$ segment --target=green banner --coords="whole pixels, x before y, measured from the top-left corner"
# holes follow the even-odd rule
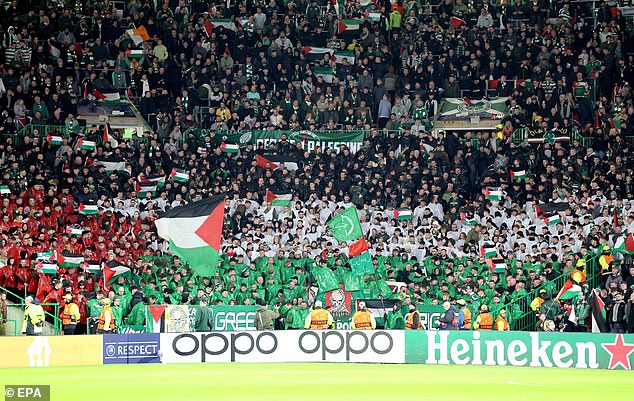
[[[258,145],[262,144],[267,148],[271,145],[281,140],[283,135],[286,135],[288,142],[293,144],[302,143],[303,149],[310,152],[314,150],[316,146],[320,146],[322,150],[328,146],[336,152],[340,150],[340,145],[345,145],[350,149],[351,153],[355,153],[360,149],[363,144],[364,136],[364,131],[315,131],[303,130],[301,131],[253,131],[223,132],[222,135],[227,137],[226,143],[235,143],[243,146],[250,143]],[[200,133],[205,134],[210,130],[202,130]]]
[[[634,334],[617,334],[521,332],[471,331],[437,331],[405,331],[405,362],[416,364],[445,364],[550,367],[598,368],[607,369],[630,369],[634,360]]]
[[[146,327],[143,325],[123,325],[117,328],[117,332],[121,334],[129,334],[146,333]]]
[[[255,312],[257,310],[257,306],[212,306],[213,320],[213,331],[236,331],[255,330],[254,322]]]

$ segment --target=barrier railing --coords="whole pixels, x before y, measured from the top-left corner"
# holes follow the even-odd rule
[[[59,309],[59,304],[55,303],[44,303],[39,305],[43,307],[52,307],[53,311],[52,313],[45,310],[44,313],[47,321],[52,322],[56,335],[62,331],[62,322],[60,318]],[[19,295],[11,291],[6,288],[0,286],[0,290],[6,292],[7,296],[12,298],[13,300],[17,300],[17,302],[11,303],[7,303],[7,306],[11,306],[15,307],[24,308],[25,304],[25,299]],[[16,335],[19,329],[20,330],[18,321],[15,325]]]
[[[507,316],[511,317],[510,325],[512,330],[517,331],[530,331],[534,330],[536,321],[536,312],[530,308],[530,303],[539,295],[539,291],[545,287],[539,287],[529,292],[524,296],[506,303],[502,308],[507,310]],[[590,288],[594,288],[594,283],[600,281],[600,275],[597,268],[598,264],[598,257],[594,256],[586,261],[586,272],[590,273],[587,277],[587,282]],[[553,284],[550,289],[549,293],[554,297],[563,286],[568,279],[570,275],[571,270],[564,272],[552,281]]]

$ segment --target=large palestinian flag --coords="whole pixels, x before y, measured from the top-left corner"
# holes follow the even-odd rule
[[[298,165],[297,160],[293,158],[288,156],[274,155],[257,155],[256,159],[258,166],[265,169],[270,168],[271,170],[275,170],[279,169],[282,162],[286,168],[290,171],[295,171],[298,169]]]
[[[590,328],[593,333],[605,333],[609,331],[608,328],[606,316],[606,307],[597,290],[593,289],[589,299],[589,303],[592,313],[591,315]]]
[[[223,194],[169,210],[160,219],[156,220],[158,235],[169,242],[171,252],[186,261],[198,276],[209,277],[214,276],[220,251],[224,215],[225,199]]]

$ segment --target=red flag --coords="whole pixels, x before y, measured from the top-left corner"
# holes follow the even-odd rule
[[[349,248],[349,256],[350,258],[355,257],[359,255],[368,250],[368,245],[365,237],[361,237],[361,238],[352,244]]]
[[[450,20],[450,22],[453,28],[456,29],[460,28],[462,25],[466,25],[466,21],[465,21],[462,19],[452,16]]]
[[[204,28],[206,33],[208,37],[210,37],[213,31],[214,25],[208,20],[204,22]]]

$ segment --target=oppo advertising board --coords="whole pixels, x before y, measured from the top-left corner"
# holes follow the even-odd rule
[[[325,330],[323,331],[282,331],[234,332],[230,333],[216,332],[202,333],[162,334],[160,347],[164,363],[236,362],[351,362],[374,363],[405,363],[404,331],[343,331]]]

